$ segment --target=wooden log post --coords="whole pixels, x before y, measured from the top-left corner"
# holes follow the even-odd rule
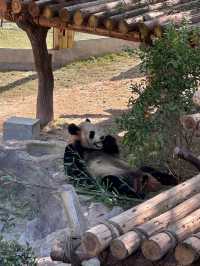
[[[82,239],[82,242],[88,254],[92,257],[97,255],[110,245],[110,241],[119,236],[132,230],[134,227],[146,222],[162,213],[163,213],[200,191],[200,175],[198,175],[193,178],[171,189],[166,191],[147,201],[139,205],[134,207],[119,215],[109,220],[108,221],[108,225],[100,224],[88,230],[84,235]]]
[[[192,99],[195,105],[200,106],[200,90],[197,90],[194,94]]]
[[[167,254],[169,250],[173,249],[179,241],[182,241],[191,235],[191,234],[200,229],[200,209],[197,209],[197,210],[193,212],[176,223],[170,226],[166,232],[164,231],[151,237],[147,240],[144,240],[143,244],[142,245],[142,252],[146,259],[150,260],[151,261],[155,261],[159,260],[164,257],[163,256]]]
[[[84,216],[82,212],[79,200],[77,195],[73,187],[68,185],[64,186],[63,185],[63,189],[61,192],[61,196],[63,203],[67,219],[69,226],[71,230],[71,236],[74,237],[79,237],[87,230],[88,226],[88,222],[86,218]]]
[[[179,158],[184,160],[190,163],[194,166],[200,171],[200,159],[194,156],[191,152],[187,150],[182,148],[176,147],[174,151],[174,155],[178,156]]]
[[[183,218],[190,213],[200,207],[200,194],[198,194],[185,201],[174,208],[164,213],[159,216],[154,218],[148,222],[141,225],[134,230],[127,233],[119,237],[111,242],[110,249],[112,254],[115,258],[119,260],[123,260],[137,250],[140,246],[143,240],[147,237],[149,237],[159,231],[167,228],[170,224],[174,223]]]
[[[36,116],[40,121],[41,127],[45,126],[48,122],[52,121],[54,116],[53,109],[53,94],[54,82],[52,66],[51,56],[48,52],[46,41],[47,34],[49,29],[38,25],[33,24],[27,21],[21,21],[16,24],[25,31],[31,43],[32,47],[35,64],[36,69],[38,77],[38,86],[37,105]]]
[[[77,261],[87,258],[82,248],[80,248],[80,242],[82,234],[86,231],[88,227],[88,223],[87,219],[83,215],[78,197],[72,185],[63,185],[60,191],[60,194],[63,204],[66,216],[69,229],[69,234],[67,238],[63,241],[56,241],[51,250],[51,259],[70,263],[74,260]],[[75,250],[77,250],[77,255],[75,251]]]
[[[175,257],[178,262],[183,266],[187,266],[192,264],[199,259],[200,255],[200,232],[191,236],[181,243],[178,244],[175,251]]]
[[[191,130],[196,131],[200,129],[200,113],[195,113],[197,114],[185,115],[180,118],[180,121],[184,129],[189,130]]]
[[[74,40],[75,32],[70,30],[65,29],[63,30],[57,28],[53,28],[53,49],[57,50],[61,49],[72,48],[74,47]]]

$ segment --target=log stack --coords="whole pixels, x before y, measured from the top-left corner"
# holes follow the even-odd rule
[[[155,0],[151,1],[141,0],[34,0],[0,0],[0,12],[2,16],[8,19],[10,18],[14,21],[18,21],[19,19],[30,20],[34,23],[46,27],[66,28],[66,29],[119,38],[127,40],[140,42],[143,41],[149,42],[156,37],[162,36],[163,31],[167,25],[171,22],[178,26],[183,20],[187,20],[192,25],[199,25],[200,21],[200,0]]]
[[[100,224],[86,231],[82,238],[82,244],[86,253],[90,258],[102,255],[100,254],[110,246],[110,251],[113,257],[118,261],[123,261],[141,247],[143,253],[147,260],[154,261],[161,260],[166,254],[177,246],[175,255],[180,264],[187,265],[188,261],[195,261],[199,258],[200,244],[200,234],[191,235],[200,230],[200,174],[193,178],[171,189],[166,191],[147,201],[107,221],[106,223]],[[183,263],[184,255],[190,252],[190,257]]]

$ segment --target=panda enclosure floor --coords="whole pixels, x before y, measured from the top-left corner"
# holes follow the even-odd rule
[[[54,102],[55,116],[55,120],[50,127],[48,136],[59,138],[63,139],[63,124],[70,122],[80,123],[86,117],[90,117],[92,121],[97,123],[105,121],[105,124],[110,125],[110,122],[126,108],[130,96],[129,85],[133,82],[139,81],[142,77],[139,68],[140,60],[131,53],[123,52],[119,54],[111,54],[101,57],[73,63],[54,72],[55,82]],[[34,72],[10,71],[2,71],[0,78],[0,131],[1,133],[3,123],[8,117],[13,116],[35,117],[35,111],[37,88],[37,77]]]

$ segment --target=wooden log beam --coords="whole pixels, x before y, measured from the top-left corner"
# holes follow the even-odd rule
[[[192,264],[199,259],[200,255],[200,232],[191,236],[181,243],[178,244],[175,251],[175,257],[178,262],[183,266],[187,266]]]
[[[193,212],[176,223],[170,226],[166,232],[162,232],[151,237],[147,240],[144,240],[143,244],[142,245],[142,252],[145,257],[146,258],[151,261],[157,261],[164,257],[163,256],[167,254],[169,250],[173,249],[176,246],[177,242],[182,241],[187,238],[193,233],[198,230],[200,229],[200,209],[197,209],[197,210]]]
[[[162,16],[153,20],[147,21],[148,22],[139,23],[139,25],[138,25],[142,40],[144,40],[148,39],[149,35],[153,33],[155,36],[160,37],[161,37],[163,32],[168,24],[173,23],[177,26],[181,24],[185,19],[192,22],[193,20],[195,23],[196,18],[196,14],[198,14],[199,10],[197,9],[193,9],[195,10],[192,10],[184,12],[176,13],[172,15],[168,15]]]
[[[63,8],[59,13],[59,15],[62,21],[67,22],[71,21],[74,13],[77,9],[87,8],[91,7],[95,5],[101,4],[105,1],[104,0],[100,0],[96,1],[92,0],[88,0],[90,1],[80,3],[67,7]]]
[[[18,14],[27,10],[28,6],[31,2],[31,0],[12,0],[12,1],[11,5],[12,11],[14,14]]]
[[[70,25],[66,23],[61,21],[60,19],[56,17],[51,19],[47,19],[43,17],[39,17],[39,18],[34,19],[34,23],[38,24],[44,27],[52,27],[64,29],[73,30],[78,32],[89,33],[98,35],[103,36],[114,37],[112,38],[123,39],[129,41],[136,42],[140,42],[140,35],[137,33],[139,32],[131,32],[127,34],[122,34],[118,32],[112,31],[110,32],[104,29],[100,28],[96,28],[95,31],[91,28],[90,27],[82,26]]]
[[[49,4],[56,3],[58,3],[58,1],[50,0],[40,0],[38,1],[31,1],[28,7],[28,10],[30,14],[33,18],[36,17],[38,17],[42,11],[45,6]]]
[[[200,129],[200,113],[195,113],[197,114],[185,115],[180,118],[180,121],[184,129],[188,130],[192,130],[196,131]]]
[[[3,14],[6,12],[8,12],[11,8],[11,0],[1,0],[0,3],[0,13]]]
[[[172,22],[177,26],[179,26],[184,20],[190,25],[195,24],[200,22],[200,16],[199,11],[200,13],[200,8],[198,8],[192,11],[185,12],[179,13],[179,19],[176,19],[176,17],[173,17],[172,20],[163,21],[163,22],[154,26],[153,30],[153,34],[157,37],[161,37],[167,26],[171,24]],[[191,15],[189,14],[190,12],[191,14]],[[186,14],[183,14],[184,13]]]
[[[192,99],[195,105],[200,106],[200,89],[198,90],[194,93],[194,94]]]
[[[108,223],[110,223],[112,228],[114,227],[118,232],[115,237],[115,238],[119,236],[132,230],[134,227],[146,222],[180,203],[185,200],[193,194],[197,193],[200,189],[200,175],[198,175],[193,178],[167,191],[163,192],[155,197],[135,207],[130,209],[123,213],[109,220]],[[82,242],[87,252],[91,256],[95,256],[108,247],[110,243],[114,236],[110,227],[104,224],[100,224],[86,231],[83,237]]]
[[[194,166],[196,167],[196,169],[200,171],[200,159],[195,156],[189,151],[185,149],[177,147],[174,150],[174,155],[178,156],[179,158],[184,160],[190,163]]]
[[[187,200],[175,207],[157,217],[154,218],[148,222],[145,223],[136,228],[136,230],[131,231],[117,238],[111,242],[110,249],[113,256],[118,260],[123,260],[134,252],[141,246],[142,240],[158,232],[167,228],[170,224],[174,223],[183,218],[190,213],[200,207],[200,192],[198,194]]]
[[[70,0],[70,1],[58,3],[57,4],[53,3],[43,8],[42,12],[42,16],[46,18],[52,18],[56,16],[60,16],[59,15],[60,8],[61,9],[65,7],[73,6],[73,5],[85,3],[85,0]],[[93,0],[87,0],[87,2],[91,2],[95,0]],[[41,10],[38,14],[38,16],[40,12],[41,14]]]
[[[140,3],[135,5],[129,5],[126,9],[127,13],[118,14],[110,17],[106,19],[104,23],[106,28],[110,30],[114,28],[118,25],[119,28],[121,32],[125,32],[132,31],[137,26],[135,25],[138,20],[137,16],[141,15],[141,17],[140,21],[141,21],[157,17],[159,16],[159,11],[163,10],[161,15],[166,13],[169,8],[180,3],[184,3],[188,0],[177,0],[161,1],[157,0],[159,1],[154,1],[150,4],[142,5]],[[153,11],[157,11],[158,12],[153,15],[152,11]],[[152,12],[148,14],[148,12]]]
[[[101,12],[104,11],[111,11],[116,8],[120,9],[119,8],[119,5],[121,5],[121,0],[114,0],[116,1],[110,0],[103,0],[101,3],[87,8],[84,8],[76,10],[73,17],[73,21],[75,24],[76,25],[80,26],[84,21],[88,20],[89,16],[95,13]]]
[[[125,10],[127,12],[128,10],[141,8],[147,5],[147,3],[145,0],[141,0],[139,1],[131,2],[123,1],[124,2],[120,3],[120,7],[117,9],[112,9],[108,11],[106,11],[95,13],[89,16],[88,22],[88,26],[92,28],[95,28],[102,25],[106,23],[106,19],[107,19],[114,16],[119,15],[123,13],[123,15]]]

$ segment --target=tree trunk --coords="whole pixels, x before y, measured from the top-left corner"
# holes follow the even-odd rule
[[[41,126],[45,126],[49,122],[53,120],[53,95],[54,81],[52,67],[51,56],[48,52],[46,40],[48,29],[40,26],[33,25],[27,22],[18,22],[18,26],[26,32],[31,43],[32,47],[36,70],[38,75],[38,87],[37,106],[36,117],[40,120]]]

